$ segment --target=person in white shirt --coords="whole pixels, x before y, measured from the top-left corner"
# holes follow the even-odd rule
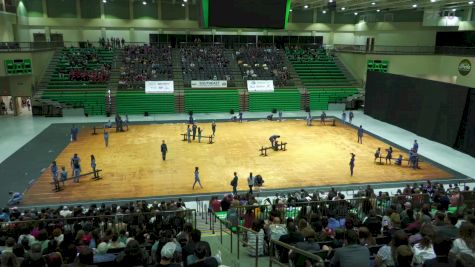
[[[423,239],[419,243],[415,244],[413,248],[414,255],[413,262],[415,265],[419,264],[419,265],[424,263],[424,261],[436,258],[436,255],[434,251],[432,241],[436,235],[436,231],[435,227],[431,224],[424,224],[421,228],[420,233]]]
[[[452,249],[450,251],[451,253],[456,254],[464,253],[469,255],[475,258],[475,227],[472,223],[466,222],[465,222],[461,225],[460,230],[460,238],[455,239],[453,243]]]

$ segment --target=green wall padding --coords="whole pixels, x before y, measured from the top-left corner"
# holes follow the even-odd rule
[[[144,114],[144,112],[148,112],[150,114],[159,114],[174,113],[174,94],[146,94],[142,91],[136,92],[133,91],[129,92],[123,91],[119,91],[116,97],[117,111],[120,114]]]
[[[297,111],[301,109],[301,105],[300,104],[301,98],[300,94],[298,90],[276,90],[272,93],[249,93],[249,111],[266,111],[271,112],[275,107],[277,110],[290,111]]]
[[[184,97],[185,99],[185,111],[187,112],[192,110],[195,113],[227,112],[233,109],[237,112],[239,111],[239,94],[237,90],[220,90],[216,89],[204,90],[196,90],[190,89],[185,91]]]

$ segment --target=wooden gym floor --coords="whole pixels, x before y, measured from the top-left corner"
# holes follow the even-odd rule
[[[92,136],[90,130],[83,129],[80,133],[77,142],[70,143],[57,158],[58,166],[65,166],[71,176],[70,159],[76,152],[81,159],[82,173],[90,171],[90,155],[95,154],[98,169],[103,169],[102,180],[93,181],[88,177],[81,178],[79,185],[67,180],[64,190],[58,193],[52,192],[51,175],[48,166],[33,186],[25,193],[24,204],[46,204],[114,199],[154,197],[233,191],[230,185],[234,170],[239,174],[239,190],[248,190],[246,179],[251,170],[254,175],[261,174],[265,181],[263,189],[299,188],[309,186],[335,185],[360,183],[365,184],[414,180],[441,179],[452,179],[454,175],[426,162],[420,163],[421,169],[415,170],[407,167],[407,161],[401,166],[375,164],[373,160],[375,149],[380,146],[383,152],[389,145],[378,139],[365,134],[362,145],[357,143],[356,129],[339,123],[335,126],[321,126],[318,121],[311,127],[307,127],[304,120],[288,120],[283,122],[255,121],[241,123],[225,122],[218,122],[215,143],[210,145],[204,137],[199,144],[197,140],[188,145],[179,134],[185,132],[186,124],[182,123],[166,124],[132,125],[128,132],[116,133],[114,128],[110,133],[109,147],[105,148],[102,134]],[[269,146],[268,138],[274,134],[279,134],[281,141],[288,142],[287,151],[268,151],[268,157],[259,156],[259,149],[262,145]],[[199,167],[203,190],[198,185],[192,190],[194,179],[193,174],[195,166]],[[161,160],[160,146],[163,139],[167,142],[169,152],[166,161]],[[352,178],[349,173],[350,152],[356,153],[355,173]],[[198,126],[204,128],[203,135],[208,135],[212,132],[210,123],[199,123]],[[394,158],[401,153],[395,148]],[[402,153],[405,159],[408,153]]]

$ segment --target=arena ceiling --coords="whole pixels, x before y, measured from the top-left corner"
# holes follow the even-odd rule
[[[475,6],[474,1],[468,0],[292,0],[291,9],[314,9],[329,10],[329,5],[336,3],[336,12],[380,12],[391,11],[410,10],[439,9],[442,11],[455,11],[468,8]]]

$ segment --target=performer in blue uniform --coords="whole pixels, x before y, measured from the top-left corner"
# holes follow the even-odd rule
[[[354,117],[354,114],[351,110],[349,113],[349,123],[351,124]]]
[[[374,162],[376,162],[377,158],[378,160],[381,155],[381,148],[377,148],[377,149],[374,155]]]
[[[326,114],[323,110],[320,116],[320,120],[321,124],[325,125],[326,115]]]
[[[419,146],[417,142],[417,140],[414,140],[413,148],[414,152],[416,152],[417,154]]]
[[[189,144],[191,141],[191,129],[189,124],[187,127],[187,140]]]
[[[58,168],[56,162],[57,161],[53,161],[50,168],[51,170],[52,176],[52,180],[55,187],[55,190],[59,190],[60,188],[58,177]]]
[[[390,165],[391,163],[393,150],[391,146],[387,149],[386,148],[387,155],[386,153],[386,157],[385,159],[387,165],[388,162],[388,160]]]
[[[71,166],[73,170],[73,180],[75,183],[79,183],[79,178],[81,170],[80,163],[80,159],[77,154],[73,154],[75,155],[71,158]]]
[[[199,168],[197,167],[195,167],[194,176],[195,179],[193,185],[192,189],[194,189],[196,183],[198,183],[202,189],[203,187],[200,181],[199,172]]]
[[[109,133],[105,128],[104,131],[104,138],[105,146],[107,149],[109,142]]]
[[[344,110],[342,114],[342,119],[343,123],[346,123],[346,113]]]
[[[364,131],[362,127],[362,125],[360,125],[360,128],[359,126],[357,134],[358,136],[358,143],[362,144],[362,140]]]
[[[94,178],[98,178],[98,175],[96,171],[96,161],[94,155],[89,156],[91,157],[91,165],[92,171],[93,169]]]

